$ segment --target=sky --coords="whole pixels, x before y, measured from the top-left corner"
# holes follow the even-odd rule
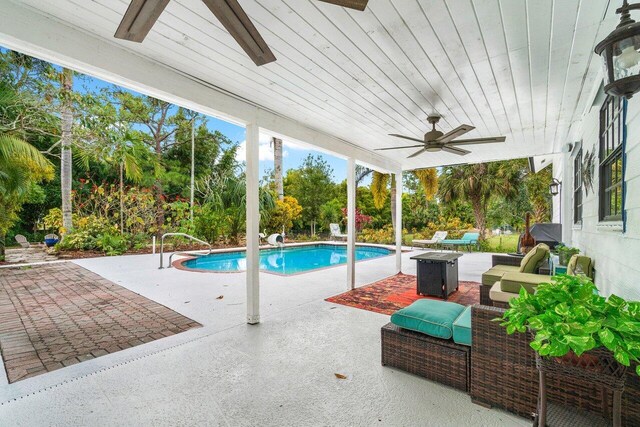
[[[321,155],[328,163],[333,170],[333,182],[340,182],[346,179],[347,160],[332,155],[328,153],[315,150],[310,146],[306,146],[283,139],[283,168],[285,175],[287,170],[299,167],[304,159],[308,154]],[[246,141],[245,128],[208,115],[208,128],[212,131],[217,130],[240,145],[237,154],[238,161],[244,162],[246,158]],[[273,150],[270,143],[272,135],[260,133],[259,141],[260,177],[265,176],[268,171],[273,169]],[[82,78],[74,80],[74,90],[82,92],[96,90],[113,86],[111,84],[90,76],[86,76]],[[140,95],[139,93],[129,90],[129,92]]]

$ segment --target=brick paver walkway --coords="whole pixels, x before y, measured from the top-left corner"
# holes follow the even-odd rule
[[[31,267],[0,269],[0,349],[9,381],[13,382],[185,331],[201,325],[166,307],[107,280],[71,262]]]

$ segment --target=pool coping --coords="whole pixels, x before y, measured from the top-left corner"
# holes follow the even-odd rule
[[[232,271],[219,271],[184,267],[183,262],[198,258],[194,256],[189,256],[186,251],[183,255],[176,255],[185,257],[173,261],[171,266],[175,268],[183,271],[203,273],[226,274],[235,274],[246,273],[246,270]],[[321,267],[306,271],[288,274],[274,272],[267,270],[259,269],[260,272],[284,277],[306,274],[332,268],[340,267],[346,265],[346,263],[331,266]],[[396,247],[389,245],[361,243],[356,243],[356,246],[366,246],[386,249],[391,252],[387,255],[382,255],[379,257],[368,259],[358,260],[354,262],[358,263],[372,261],[378,258],[388,257],[396,254]],[[322,241],[309,242],[291,243],[284,246],[288,247],[320,245],[347,246],[346,242]],[[237,248],[226,248],[219,250],[212,251],[211,254],[216,254],[238,252],[246,252],[246,248],[239,247]],[[258,250],[269,249],[276,249],[278,248],[270,245],[261,245]]]

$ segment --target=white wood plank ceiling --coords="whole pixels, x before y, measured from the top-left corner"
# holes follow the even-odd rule
[[[365,12],[352,11],[314,0],[239,0],[276,56],[277,62],[257,68],[200,0],[172,0],[144,42],[137,44],[114,39],[113,34],[128,5],[128,0],[25,0],[19,1],[61,21],[233,93],[280,114],[369,149],[408,144],[386,134],[399,133],[420,138],[429,128],[425,118],[434,112],[443,116],[439,126],[445,132],[464,122],[477,127],[468,137],[506,135],[506,143],[471,147],[473,153],[464,157],[446,153],[430,153],[406,160],[412,149],[380,152],[402,163],[404,169],[527,156],[558,151],[566,143],[571,125],[582,117],[600,70],[600,60],[592,54],[595,43],[615,27],[615,0],[568,0],[371,0]]]

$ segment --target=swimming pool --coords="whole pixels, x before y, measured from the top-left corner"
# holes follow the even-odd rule
[[[320,244],[306,245],[260,250],[260,270],[277,274],[290,275],[345,264],[347,256],[346,245]],[[189,270],[220,272],[237,272],[246,270],[246,251],[234,251],[200,256],[179,262],[179,267]],[[371,259],[390,255],[394,251],[384,248],[369,246],[356,246],[356,261]]]

